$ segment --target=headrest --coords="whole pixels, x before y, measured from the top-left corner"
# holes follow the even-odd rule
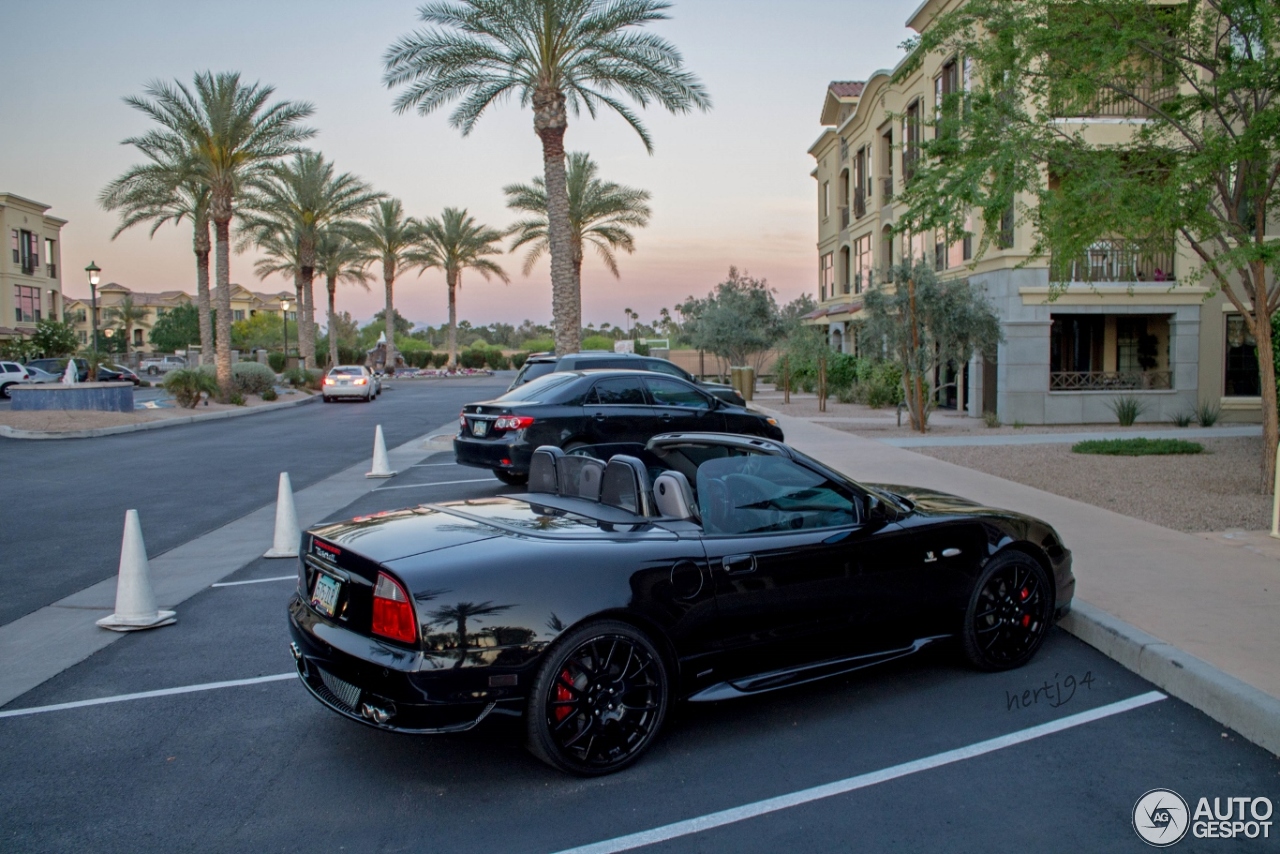
[[[600,503],[607,505],[617,507],[639,515],[647,516],[652,515],[649,478],[644,464],[635,457],[619,454],[610,459],[604,470],[602,481]]]
[[[698,515],[692,489],[685,475],[677,471],[666,471],[655,479],[653,484],[654,502],[658,514],[663,517],[679,519],[696,519]]]
[[[557,462],[557,472],[559,487],[559,494],[570,497],[578,497],[593,501],[600,501],[602,477],[605,469],[605,463],[597,459],[577,454],[569,454],[559,458]]]
[[[528,488],[528,492],[558,494],[557,461],[564,456],[564,452],[556,446],[546,445],[537,448],[532,455],[530,465]]]

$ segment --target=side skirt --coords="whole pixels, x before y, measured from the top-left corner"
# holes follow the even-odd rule
[[[905,647],[868,654],[831,659],[740,678],[715,684],[688,697],[688,702],[712,702],[759,694],[779,689],[792,687],[844,674],[914,654],[930,644],[951,637],[949,634],[920,638]]]

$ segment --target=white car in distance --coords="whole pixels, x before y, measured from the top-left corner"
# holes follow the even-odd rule
[[[348,397],[367,402],[372,401],[376,395],[375,386],[375,379],[372,374],[366,367],[358,365],[340,365],[334,367],[325,375],[322,385],[322,399],[327,403],[342,397]]]

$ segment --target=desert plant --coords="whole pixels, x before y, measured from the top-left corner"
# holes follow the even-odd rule
[[[250,394],[256,394],[260,395],[265,391],[272,388],[276,381],[276,374],[269,366],[254,362],[240,362],[233,365],[233,382],[236,390],[243,395]]]
[[[164,387],[182,408],[195,408],[199,403],[203,394],[215,394],[219,390],[214,371],[205,371],[198,368],[184,368],[171,371],[164,381]]]
[[[1219,420],[1221,413],[1220,405],[1207,401],[1200,404],[1195,413],[1198,424],[1202,427],[1211,427]]]
[[[1000,421],[996,412],[992,411],[987,411],[983,413],[983,419],[987,428],[998,428],[1002,426],[1002,422]]]
[[[1196,416],[1194,412],[1185,412],[1170,416],[1170,420],[1178,427],[1183,428],[1187,427],[1195,420]]]
[[[437,369],[443,368],[448,363],[448,353],[441,352],[441,353],[432,353],[432,366]]]
[[[1108,407],[1116,416],[1121,426],[1132,426],[1135,422],[1147,409],[1145,402],[1131,395],[1123,395],[1108,403]]]
[[[1089,440],[1076,443],[1072,448],[1073,453],[1126,456],[1199,454],[1204,450],[1201,444],[1178,439],[1149,439],[1140,437],[1136,438],[1101,440]]]
[[[554,341],[549,338],[535,338],[527,339],[519,344],[522,349],[530,353],[537,353],[554,351],[555,347]],[[613,349],[611,343],[607,349]]]
[[[505,356],[499,348],[489,348],[486,352],[485,360],[488,367],[495,370],[506,370],[510,368],[511,363],[509,358]]]
[[[268,363],[272,371],[278,374],[285,370],[287,359],[283,352],[272,352],[268,354]]]
[[[282,373],[281,379],[293,387],[301,387],[306,385],[307,377],[307,371],[299,367],[294,367]]]
[[[261,393],[261,398],[263,401],[270,402],[277,400],[279,396],[274,388],[268,388]]]
[[[477,350],[469,349],[462,351],[459,355],[458,360],[460,365],[465,368],[477,369],[483,367],[485,363],[486,352],[483,350]]]
[[[246,400],[243,394],[238,390],[232,392],[228,399],[228,403],[237,406],[242,406],[246,405]]]
[[[527,360],[530,354],[522,351],[516,353],[511,356],[511,364],[514,369],[521,369]]]
[[[603,350],[612,352],[614,349],[614,339],[603,335],[591,335],[582,340],[581,346],[582,350]]]

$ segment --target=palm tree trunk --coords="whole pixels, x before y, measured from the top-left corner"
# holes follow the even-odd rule
[[[215,271],[217,294],[216,339],[216,375],[220,390],[220,401],[228,402],[233,391],[231,363],[231,315],[229,258],[230,250],[229,228],[230,216],[230,204],[226,204],[227,216],[215,218]]]
[[[395,363],[395,331],[393,301],[393,288],[396,272],[394,261],[388,262],[385,258],[383,264],[385,292],[385,332],[387,340],[386,349],[386,361],[384,367],[384,372],[393,374]]]
[[[295,345],[299,358],[299,366],[303,366],[301,337],[304,324],[304,314],[302,309],[303,293],[301,274],[299,269],[295,267],[294,272],[295,300]],[[286,360],[287,358],[287,339],[286,341]],[[287,328],[287,315],[285,323]]]
[[[209,225],[206,220],[195,227],[194,249],[197,263],[197,305],[201,351],[200,364],[214,364],[214,335],[211,311],[210,282],[210,244]]]
[[[336,286],[337,282],[336,277],[329,275],[327,279],[328,303],[328,324],[329,356],[330,367],[336,366],[338,362],[338,346],[336,334],[335,319]]]
[[[457,325],[456,296],[459,275],[457,271],[447,271],[446,275],[448,295],[448,319],[449,325],[447,343],[449,358],[448,366],[451,370],[457,368],[457,346],[456,329]]]
[[[565,160],[564,137],[567,126],[564,94],[556,89],[543,88],[535,92],[533,99],[535,130],[543,145],[544,179],[547,193],[548,239],[551,262],[553,320],[556,351],[561,354],[577,352],[580,347],[581,313],[580,291],[575,281],[572,260],[572,236]]]
[[[300,317],[299,332],[301,343],[301,352],[306,367],[312,368],[316,367],[315,348],[316,326],[315,321],[313,284],[314,280],[314,267],[303,265],[301,269],[302,310]]]

